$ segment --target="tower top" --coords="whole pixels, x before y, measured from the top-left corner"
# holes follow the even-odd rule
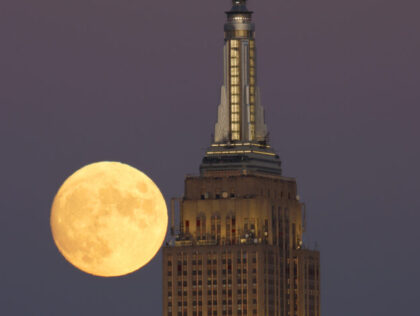
[[[281,175],[281,162],[278,156],[268,143],[268,133],[264,118],[264,111],[260,101],[260,96],[256,74],[256,47],[254,35],[255,27],[251,17],[253,13],[246,8],[246,0],[233,0],[231,10],[226,12],[227,20],[224,26],[224,78],[221,90],[221,101],[218,107],[218,119],[215,125],[214,141],[208,149],[200,167],[201,174],[212,174],[220,172],[231,171],[246,173],[252,171]]]
[[[247,9],[246,4],[246,0],[232,0],[232,6],[231,10],[227,12],[228,14],[231,13],[252,13]]]

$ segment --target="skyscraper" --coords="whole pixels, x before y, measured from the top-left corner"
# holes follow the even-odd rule
[[[184,197],[172,201],[172,217],[171,232],[175,239],[163,248],[163,316],[255,315],[262,316],[320,316],[320,295],[319,252],[303,248],[302,237],[305,228],[304,205],[299,200],[295,178],[282,176],[280,159],[268,142],[267,132],[256,75],[256,50],[252,12],[247,9],[245,0],[233,0],[232,9],[226,13],[224,53],[224,77],[213,142],[207,150],[200,166],[200,175],[186,177]],[[174,219],[174,204],[179,201],[179,226],[175,230]]]

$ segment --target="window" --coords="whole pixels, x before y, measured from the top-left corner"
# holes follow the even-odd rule
[[[231,108],[232,113],[239,113],[239,105],[232,105]]]
[[[239,95],[231,95],[231,103],[239,103]]]
[[[234,132],[239,132],[239,124],[237,123],[232,123],[231,126],[231,130]]]

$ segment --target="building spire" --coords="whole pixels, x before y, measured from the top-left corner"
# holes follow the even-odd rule
[[[228,142],[261,142],[266,140],[267,133],[264,121],[264,114],[259,98],[259,90],[257,85],[256,66],[256,49],[254,35],[254,24],[252,21],[252,12],[246,8],[246,0],[232,0],[233,5],[231,10],[227,12],[227,20],[224,26],[225,34],[224,57],[224,82],[221,93],[221,103],[219,106],[218,121],[215,127],[215,137],[214,141],[217,143]]]
[[[260,101],[260,95],[257,83],[256,48],[254,36],[255,25],[252,21],[252,12],[247,9],[245,0],[233,0],[231,10],[226,12],[227,20],[224,26],[224,71],[223,84],[221,88],[221,100],[218,109],[218,118],[215,126],[214,141],[203,159],[200,169],[202,173],[225,170],[251,170],[281,174],[280,161],[277,155],[268,144],[267,130],[264,119],[264,111]]]
[[[235,11],[236,12],[244,12],[248,11],[246,7],[246,0],[232,0],[232,7],[231,12]]]

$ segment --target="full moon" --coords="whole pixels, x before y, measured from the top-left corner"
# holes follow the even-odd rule
[[[88,165],[80,169],[73,174],[62,184],[55,197],[52,205],[50,222],[54,241],[62,255],[72,264],[84,272],[98,276],[108,277],[125,275],[135,271],[145,265],[156,255],[162,244],[166,234],[168,219],[165,201],[159,189],[151,179],[140,171],[126,164],[115,162],[96,162]]]

